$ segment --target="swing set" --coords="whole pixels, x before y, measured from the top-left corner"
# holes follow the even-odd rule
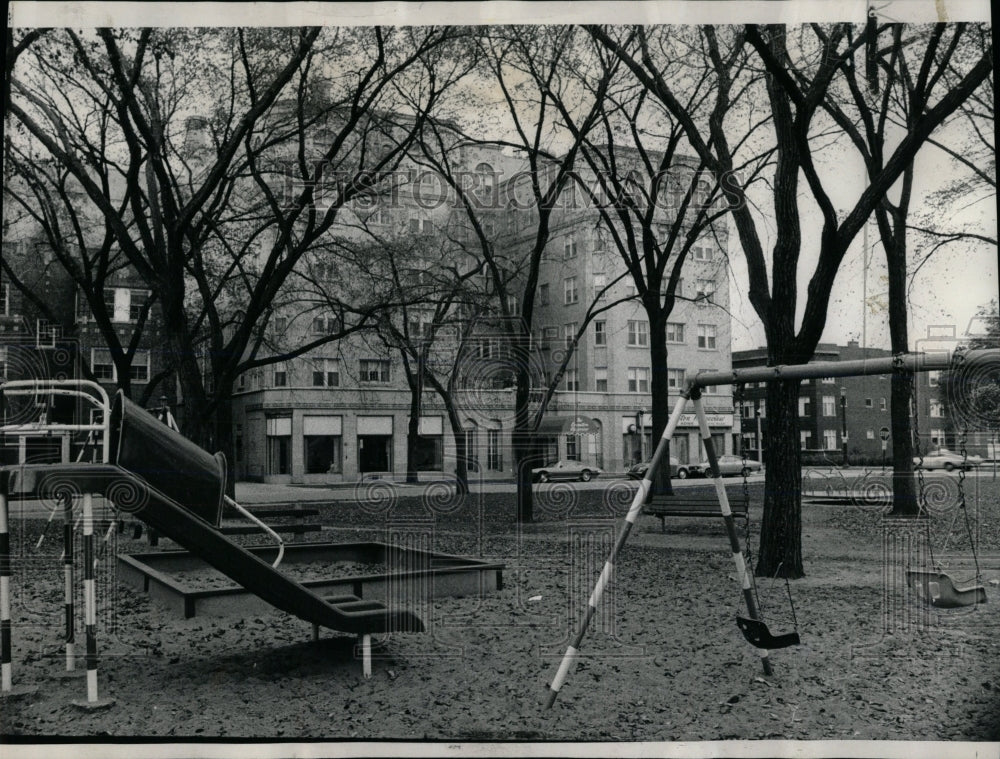
[[[900,354],[887,358],[774,366],[718,372],[702,372],[690,381],[676,402],[644,476],[639,485],[616,541],[591,594],[572,642],[568,647],[551,682],[547,708],[552,706],[577,656],[590,623],[613,576],[615,562],[643,508],[666,450],[688,402],[693,405],[727,535],[736,572],[747,614],[737,614],[736,623],[746,640],[758,652],[765,675],[774,674],[767,652],[800,644],[789,584],[785,581],[795,629],[791,632],[775,634],[769,630],[760,608],[749,554],[742,549],[701,398],[704,387],[727,384],[734,385],[738,394],[746,383],[889,374],[899,372],[922,372],[948,369],[963,361],[984,360],[993,365],[1000,359],[1000,349],[981,349],[951,353],[947,350]],[[967,605],[985,602],[985,591],[980,587],[957,589],[942,569],[931,573],[907,570],[911,587],[923,587],[925,600],[936,606]],[[927,516],[922,475],[918,469],[921,485],[921,516]],[[968,518],[960,475],[960,509]],[[749,494],[744,475],[744,496]]]

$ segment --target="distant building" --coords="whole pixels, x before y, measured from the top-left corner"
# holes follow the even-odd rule
[[[882,434],[889,435],[891,410],[891,374],[827,378],[802,381],[798,400],[801,450],[818,460],[828,459],[842,464],[845,418],[849,459],[853,462],[880,463],[882,455]],[[946,404],[940,389],[941,371],[915,373],[916,421],[924,451],[939,447],[949,447],[957,451],[956,434],[946,416]],[[765,383],[750,383],[745,389],[740,407],[744,442],[749,453],[755,458],[759,446],[766,452],[768,439]],[[891,357],[892,352],[881,349],[860,347],[857,341],[849,341],[845,347],[821,342],[817,347],[812,361],[848,361]],[[733,369],[743,369],[767,366],[767,352],[765,348],[733,352]],[[971,453],[985,454],[985,448],[977,438],[969,443]],[[886,461],[891,462],[892,442],[891,435],[886,442]],[[757,418],[759,414],[761,438],[757,438]]]

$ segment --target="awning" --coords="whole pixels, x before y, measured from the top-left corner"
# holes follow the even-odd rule
[[[581,416],[574,417],[547,417],[543,419],[538,429],[538,433],[543,434],[599,434],[601,430],[600,424],[595,420]]]

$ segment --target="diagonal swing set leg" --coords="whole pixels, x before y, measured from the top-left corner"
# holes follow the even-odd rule
[[[667,443],[672,436],[678,424],[686,403],[686,396],[682,395],[677,401],[645,474],[640,483],[611,553],[592,592],[585,612],[572,642],[567,649],[551,684],[546,708],[551,708],[565,680],[582,644],[582,641],[596,610],[600,605],[604,591],[611,580],[617,555],[624,545],[650,491],[652,482],[661,460],[665,455]]]
[[[612,578],[616,558],[626,541],[648,495],[652,485],[652,481],[665,454],[667,443],[673,435],[684,410],[688,397],[693,397],[710,463],[715,477],[716,487],[728,532],[739,579],[741,583],[750,615],[755,620],[760,618],[752,592],[738,537],[712,445],[706,416],[700,402],[700,392],[696,387],[678,398],[645,475],[641,481],[612,551],[593,590],[573,641],[568,647],[551,684],[546,707],[551,708],[578,654],[583,638]],[[765,674],[772,674],[766,650],[760,649]]]
[[[708,422],[700,396],[700,389],[696,388],[692,390],[693,405],[698,419],[700,433],[707,457],[729,540],[736,571],[737,578],[740,583],[749,615],[752,620],[761,621],[761,616],[756,604],[756,599],[752,591],[751,582],[728,499],[713,443]],[[773,674],[767,648],[757,648],[765,675]]]

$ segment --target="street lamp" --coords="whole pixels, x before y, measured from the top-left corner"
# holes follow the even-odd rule
[[[848,436],[846,410],[846,397],[847,393],[846,388],[840,387],[841,399],[842,433],[843,466],[848,467]]]

